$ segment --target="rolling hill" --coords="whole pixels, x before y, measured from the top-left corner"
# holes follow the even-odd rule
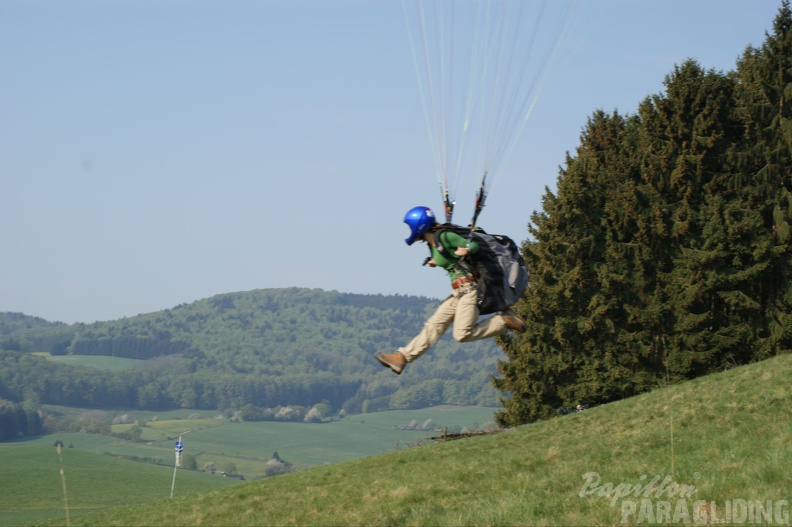
[[[382,368],[372,357],[378,351],[392,351],[413,337],[438,301],[421,297],[348,294],[314,289],[286,288],[222,294],[161,311],[113,321],[66,325],[13,313],[0,313],[0,397],[20,402],[32,389],[43,404],[62,404],[89,408],[116,407],[155,409],[193,408],[206,409],[238,409],[248,404],[264,407],[287,405],[311,406],[323,402],[335,409],[352,412],[415,408],[444,404],[497,406],[497,395],[489,380],[502,353],[493,340],[459,344],[446,335],[422,360],[410,366],[405,375],[397,377]],[[43,357],[111,357],[138,360],[142,367],[116,369],[117,363],[100,372],[87,360],[69,364],[47,361]]]

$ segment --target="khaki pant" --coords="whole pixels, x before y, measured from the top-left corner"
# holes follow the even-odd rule
[[[497,336],[508,330],[502,316],[496,315],[479,321],[479,310],[477,304],[477,290],[475,285],[463,285],[452,292],[452,295],[441,303],[435,312],[426,322],[421,332],[408,344],[398,350],[406,358],[407,362],[412,362],[433,346],[453,323],[453,338],[460,342],[467,342]]]

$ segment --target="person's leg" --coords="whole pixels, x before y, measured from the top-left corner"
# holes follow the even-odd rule
[[[474,286],[463,286],[463,290],[458,301],[454,321],[453,337],[460,342],[467,342],[496,336],[501,334],[509,329],[503,317],[499,315],[493,316],[479,321],[478,292]]]
[[[425,323],[420,333],[413,338],[406,346],[399,348],[398,352],[404,356],[407,362],[412,362],[433,346],[446,331],[454,320],[457,310],[457,305],[459,300],[456,295],[452,295],[440,304],[435,312]]]
[[[415,360],[435,344],[453,322],[456,313],[457,295],[452,295],[440,304],[435,312],[425,323],[420,333],[413,338],[406,346],[399,348],[397,352],[391,354],[377,353],[374,358],[397,374],[401,373],[406,364]]]

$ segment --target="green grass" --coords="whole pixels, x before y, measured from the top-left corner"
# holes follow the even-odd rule
[[[48,471],[58,466],[53,444],[59,439],[67,448],[62,451],[69,481],[91,483],[70,491],[86,499],[93,498],[92,488],[109,488],[96,474],[102,474],[113,482],[125,481],[125,492],[133,492],[136,498],[130,501],[122,494],[104,493],[96,498],[98,508],[127,503],[143,503],[162,497],[162,493],[147,491],[165,484],[169,492],[174,460],[174,438],[182,433],[186,453],[195,456],[199,469],[211,461],[219,471],[232,462],[247,480],[262,477],[268,461],[274,452],[300,469],[344,461],[404,448],[426,440],[436,432],[397,430],[396,426],[416,421],[419,425],[431,418],[436,425],[455,427],[477,427],[493,422],[493,408],[443,406],[411,411],[396,411],[357,415],[321,424],[272,422],[232,423],[225,419],[214,419],[218,412],[185,410],[154,412],[118,410],[106,414],[128,414],[131,419],[151,419],[143,429],[143,442],[130,442],[114,437],[81,433],[61,433],[0,444],[0,466],[4,467],[0,481],[0,495],[7,486],[26,490],[7,501],[0,496],[0,527],[63,517],[63,502],[42,506],[41,499],[53,500],[51,490],[47,490],[42,498],[37,492],[42,477],[50,484],[60,485],[59,479],[41,475],[34,467],[38,461],[26,450],[32,448],[44,458],[41,463]],[[123,476],[130,462],[102,454],[107,453],[120,456],[161,459],[166,466],[132,464],[166,472],[155,477],[157,483],[145,482]],[[93,454],[101,468],[91,469],[81,464],[70,465],[78,454]],[[210,483],[236,481],[197,472],[178,471],[177,488],[181,489],[182,474],[201,475]],[[67,407],[48,407],[77,420],[87,410]],[[78,506],[72,512],[72,516],[87,511],[90,507]],[[113,425],[113,431],[120,431],[132,425]],[[146,492],[138,494],[138,485],[144,485]],[[112,470],[106,469],[106,463],[115,463]],[[187,419],[198,413],[203,419]],[[9,465],[5,460],[16,460]]]
[[[75,366],[86,366],[94,368],[115,371],[142,368],[146,367],[147,362],[143,360],[133,359],[120,357],[87,355],[54,355],[44,352],[37,352],[33,354],[46,358],[48,361]]]
[[[110,416],[127,414],[131,420],[153,421],[168,420],[187,420],[192,416],[197,415],[204,419],[209,419],[217,417],[221,413],[215,410],[180,409],[176,410],[158,411],[130,409],[116,409],[114,410],[94,410]],[[54,405],[42,405],[46,410],[66,417],[73,420],[78,420],[84,413],[95,411],[82,408]]]
[[[567,416],[509,430],[498,434],[414,447],[193,495],[73,518],[72,525],[241,525],[303,525],[322,526],[357,525],[460,526],[483,525],[603,525],[657,523],[680,523],[664,516],[662,502],[669,503],[672,511],[682,502],[693,524],[703,513],[694,500],[711,501],[722,507],[728,500],[755,500],[780,506],[780,500],[789,500],[792,487],[792,422],[790,418],[792,355],[787,355]],[[645,499],[608,495],[608,487],[645,484],[655,476],[668,479],[677,492],[682,484],[694,493],[683,501],[667,491],[664,495],[655,488]],[[584,492],[587,473],[596,473],[600,481],[591,493]],[[624,507],[632,504],[653,516],[624,515]],[[788,506],[778,508],[777,521],[789,523]]]
[[[133,462],[64,447],[62,455],[70,517],[86,512],[116,506],[121,503],[130,504],[142,504],[162,498],[169,498],[174,468]],[[62,523],[67,515],[60,472],[61,462],[54,447],[18,446],[0,449],[0,464],[4,473],[0,479],[0,526],[16,525],[55,518]],[[180,470],[177,476],[177,484],[174,489],[174,496],[182,496],[193,493],[203,493],[221,486],[231,485],[237,481],[221,477],[213,477],[203,473]]]
[[[154,413],[155,412],[119,411],[115,413],[128,413],[131,419],[150,419],[157,416],[157,421],[149,421],[143,429],[142,442],[133,443],[112,437],[77,433],[63,433],[12,443],[0,444],[0,450],[19,444],[51,446],[57,438],[65,445],[95,453],[112,453],[117,455],[162,458],[169,463],[173,457],[174,438],[182,434],[186,453],[195,456],[199,468],[212,461],[217,469],[232,461],[238,467],[238,471],[249,479],[263,476],[266,463],[276,450],[281,458],[301,468],[340,462],[408,447],[437,434],[431,431],[401,430],[394,427],[416,421],[420,426],[430,418],[434,426],[477,428],[493,423],[494,408],[440,406],[425,409],[383,412],[357,415],[322,423],[259,422],[245,423],[232,423],[225,419],[185,419],[194,412],[188,410]],[[76,419],[86,410],[60,407],[59,411]],[[119,433],[131,425],[113,425],[113,431]],[[203,412],[207,417],[217,412]]]

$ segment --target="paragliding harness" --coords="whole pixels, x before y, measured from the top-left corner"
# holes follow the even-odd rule
[[[478,293],[478,302],[480,314],[487,314],[506,310],[519,299],[527,286],[528,272],[519,249],[513,240],[506,235],[489,234],[477,227],[471,235],[470,228],[444,222],[434,233],[437,250],[447,258],[455,261],[455,265],[473,275],[477,279]],[[443,235],[447,230],[476,242],[479,246],[479,251],[466,257],[458,257],[444,239]]]
[[[516,243],[509,236],[487,233],[476,225],[477,219],[483,208],[487,197],[486,184],[487,172],[485,171],[476,197],[473,217],[468,227],[464,227],[450,223],[455,202],[451,200],[446,186],[442,188],[446,221],[433,232],[436,249],[446,258],[455,262],[455,267],[473,275],[477,282],[479,312],[483,315],[507,310],[512,305],[519,300],[527,285],[528,273],[523,257]],[[465,257],[459,257],[442,237],[447,230],[478,244],[480,250]],[[431,259],[431,245],[430,256],[424,262],[425,266]]]

